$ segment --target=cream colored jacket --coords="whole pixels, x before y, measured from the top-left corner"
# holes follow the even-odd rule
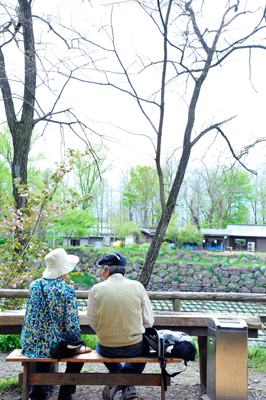
[[[107,280],[98,284],[94,285],[91,295],[92,299],[95,304],[97,319],[97,323],[93,326],[93,321],[91,325],[96,331],[100,344],[104,346],[111,347],[126,346],[139,343],[143,338],[143,334],[145,330],[144,326],[152,326],[154,322],[151,304],[143,286],[138,282],[124,278],[121,274],[115,274],[110,276]],[[90,318],[90,297],[89,295],[88,316]],[[146,309],[145,315],[148,314],[148,322],[146,316],[143,319],[144,309]]]

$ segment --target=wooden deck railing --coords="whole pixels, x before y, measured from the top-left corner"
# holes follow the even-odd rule
[[[162,292],[148,291],[149,298],[152,300],[171,300],[173,305],[173,311],[180,311],[180,304],[182,300],[192,300],[207,301],[240,302],[251,302],[266,303],[266,294],[248,293],[234,293],[212,292]],[[0,298],[27,298],[29,291],[20,289],[0,289]],[[76,295],[78,299],[87,299],[89,291],[81,291],[77,290]]]

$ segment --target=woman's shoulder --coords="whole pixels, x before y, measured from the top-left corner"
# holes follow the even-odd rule
[[[34,281],[30,284],[29,289],[33,289],[39,287],[41,279],[38,279]]]

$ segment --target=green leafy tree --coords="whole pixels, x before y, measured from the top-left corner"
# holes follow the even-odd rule
[[[96,224],[93,212],[86,208],[87,209],[73,209],[65,212],[58,220],[50,234],[53,234],[53,229],[60,236],[58,237],[66,236],[69,241],[71,236],[79,237],[89,234],[91,228]]]
[[[251,180],[251,173],[241,168],[234,167],[218,166],[215,168],[208,168],[206,165],[204,168],[190,171],[186,178],[182,188],[182,196],[187,209],[186,213],[189,217],[192,223],[200,230],[202,227],[207,228],[226,228],[228,223],[248,223],[250,219],[250,204],[253,194],[253,186]]]
[[[110,212],[110,216],[109,225],[113,233],[114,237],[120,240],[124,246],[126,237],[131,236],[132,236],[136,237],[141,235],[141,232],[140,227],[136,222],[130,221],[126,219],[123,212],[120,212],[117,216],[114,212]]]
[[[265,164],[262,164],[257,167],[257,175],[252,177],[252,188],[253,186],[252,194],[250,202],[253,216],[255,224],[259,224],[264,225],[266,224],[266,174],[266,168]]]
[[[124,221],[121,225],[118,223],[113,225],[114,232],[116,237],[125,245],[125,241],[127,237],[134,236],[134,237],[139,236],[141,235],[141,231],[140,228],[136,222],[130,221]]]
[[[208,174],[206,182],[207,190],[209,197],[209,203],[211,206],[211,211],[208,211],[209,219],[213,228],[225,228],[229,222],[234,223],[249,223],[249,204],[252,194],[252,189],[250,173],[245,170],[237,168],[231,168],[225,172],[223,167],[220,171],[211,169]],[[212,221],[211,218],[211,213],[212,211]]]
[[[133,220],[133,214],[134,212],[135,218],[134,219],[140,223],[143,226],[153,225],[156,220],[155,216],[159,214],[158,207],[156,207],[159,202],[159,191],[158,176],[155,168],[147,166],[141,166],[139,165],[134,168],[131,168],[129,173],[130,177],[129,184],[125,186],[125,190],[123,192],[122,204],[129,209],[130,220]]]
[[[76,191],[80,193],[81,199],[81,205],[83,209],[93,206],[93,198],[98,197],[99,192],[103,190],[103,175],[113,167],[106,161],[107,154],[102,151],[100,146],[95,145],[93,149],[91,148],[86,148],[84,152],[82,153],[78,150],[75,151],[76,156],[74,169],[73,171],[75,183],[75,187]],[[91,196],[89,200],[87,196]]]
[[[177,246],[177,241],[178,233],[180,228],[180,224],[178,220],[178,215],[174,214],[174,216],[173,214],[169,223],[168,226],[164,239],[167,239],[173,241]]]
[[[4,189],[3,185],[5,185],[5,189],[12,195],[12,165],[13,155],[12,136],[8,127],[9,126],[4,125],[0,132],[0,184]],[[27,166],[27,177],[28,183],[32,189],[37,191],[42,189],[42,182],[45,177],[44,172],[40,169],[38,165],[40,160],[45,158],[44,153],[40,152],[33,156],[30,152]],[[37,133],[33,131],[33,132],[30,144],[30,150],[31,152],[33,144],[37,138]],[[51,169],[47,176],[52,174]]]
[[[197,243],[198,245],[202,244],[202,241],[204,237],[203,233],[197,229],[194,225],[192,225],[189,223],[187,223],[185,227],[186,228],[179,229],[178,234],[177,243],[178,241],[179,246],[181,246],[185,243]]]

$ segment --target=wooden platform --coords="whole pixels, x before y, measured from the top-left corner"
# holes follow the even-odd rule
[[[169,311],[161,312],[158,311],[154,313],[155,322],[153,326],[157,329],[167,329],[185,332],[193,336],[207,336],[207,327],[209,319],[214,317],[233,320],[242,319],[248,324],[248,337],[257,337],[258,330],[262,328],[262,325],[259,317],[246,314],[208,313],[194,312],[173,312]],[[0,312],[0,334],[21,333],[21,329],[24,321],[25,310],[21,310],[15,311],[12,310]],[[83,334],[95,334],[94,330],[88,324],[86,311],[79,312],[80,327]]]

